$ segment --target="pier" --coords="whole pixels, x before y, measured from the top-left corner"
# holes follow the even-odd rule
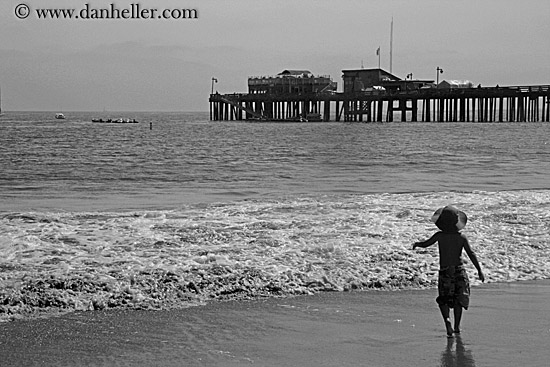
[[[278,95],[272,94],[210,94],[210,120],[215,121],[246,120],[285,121],[311,121],[380,122],[404,121],[447,122],[550,122],[550,85],[534,86],[491,87],[452,89],[447,90],[433,89],[392,92],[388,91],[377,91],[345,93],[319,93]]]
[[[445,81],[437,85],[426,81],[402,80],[380,69],[344,71],[344,92],[336,92],[335,83],[326,78],[325,84],[319,84],[320,78],[308,77],[292,78],[287,70],[276,77],[249,78],[249,93],[220,94],[215,92],[210,95],[210,121],[270,121],[369,122],[418,122],[550,122],[550,85],[475,87],[454,87]],[[303,88],[309,82],[314,88]],[[293,83],[299,84],[301,87],[292,87]],[[376,80],[372,81],[372,74],[376,75]],[[362,80],[359,74],[364,74]]]

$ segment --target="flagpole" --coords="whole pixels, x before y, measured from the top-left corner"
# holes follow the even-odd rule
[[[393,15],[392,17],[391,23],[390,40],[390,73],[392,73],[392,60],[393,42]]]

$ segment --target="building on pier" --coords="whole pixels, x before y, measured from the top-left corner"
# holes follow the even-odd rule
[[[288,94],[304,94],[313,93],[334,92],[337,88],[337,83],[333,81],[330,76],[314,76],[309,70],[285,70],[274,76],[249,77],[248,82],[248,93],[253,94],[273,94],[277,95]]]
[[[358,69],[342,70],[344,84],[343,93],[350,93],[376,91],[384,91],[394,92],[412,90],[429,87],[435,87],[434,80],[422,80],[402,79],[382,69],[379,68],[375,69]]]
[[[452,80],[446,81],[448,80],[444,80],[438,84],[437,87],[439,89],[445,89],[466,88],[473,88],[474,86],[473,82],[472,82],[468,80]]]
[[[384,83],[401,81],[402,79],[382,69],[379,68],[375,69],[350,69],[342,71],[343,87],[343,93],[351,93],[372,90],[377,88],[375,87],[382,87]]]

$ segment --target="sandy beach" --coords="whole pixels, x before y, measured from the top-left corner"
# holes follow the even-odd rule
[[[338,366],[533,366],[547,366],[550,329],[548,295],[550,291],[550,280],[538,281],[488,284],[472,288],[472,306],[464,315],[461,335],[451,339],[447,339],[434,298],[436,290],[348,292],[334,292],[283,299],[212,303],[204,306],[172,311],[128,311],[78,312],[48,319],[20,320],[0,324],[0,359],[2,366]]]

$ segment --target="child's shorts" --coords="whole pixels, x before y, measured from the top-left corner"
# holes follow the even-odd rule
[[[435,301],[440,305],[446,305],[453,309],[456,306],[468,309],[469,306],[470,290],[469,280],[465,268],[462,266],[451,266],[440,269],[439,273],[438,284],[438,296]]]

